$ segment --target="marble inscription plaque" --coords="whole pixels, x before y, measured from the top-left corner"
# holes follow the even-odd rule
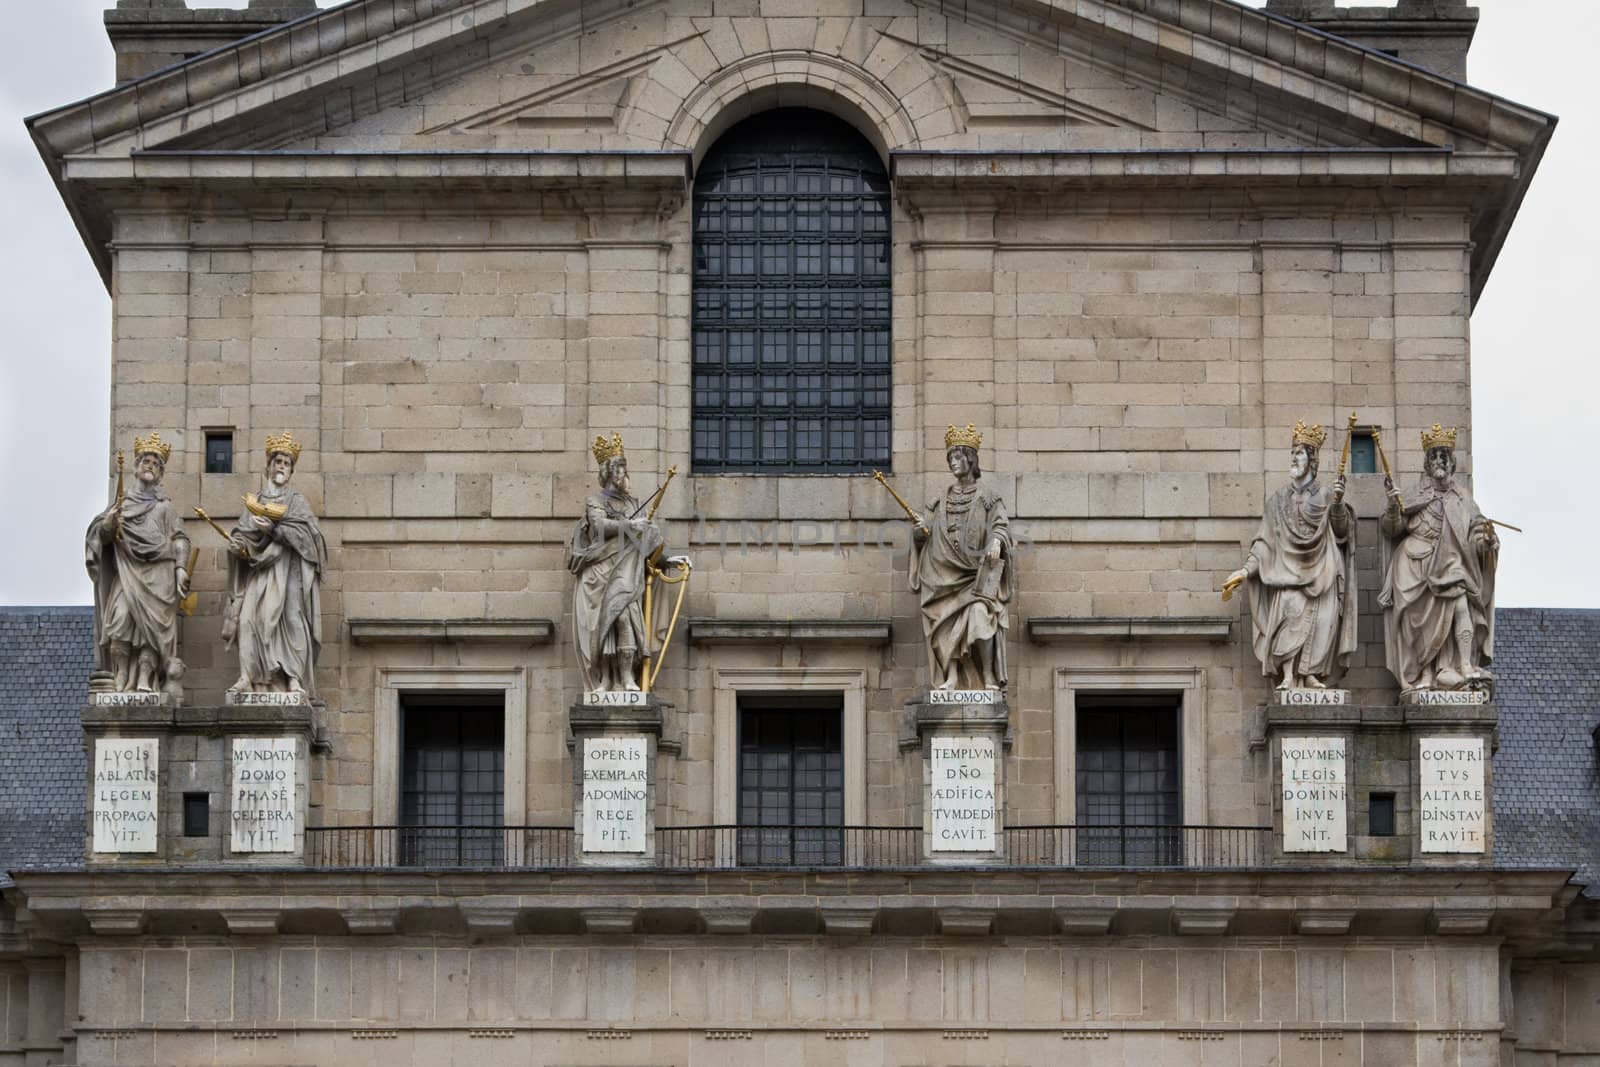
[[[993,736],[935,736],[930,741],[930,774],[931,852],[994,852],[997,846],[996,823],[997,749]]]
[[[1341,706],[1351,704],[1350,691],[1339,689],[1289,688],[1275,690],[1278,703],[1283,706]]]
[[[1420,738],[1419,822],[1421,835],[1421,851],[1425,853],[1484,853],[1486,849],[1486,791],[1484,742],[1482,738],[1450,737]]]
[[[1484,690],[1414,690],[1402,695],[1402,702],[1422,706],[1469,706],[1488,704],[1490,695]]]
[[[227,706],[306,706],[309,702],[305,692],[287,692],[251,691],[239,692],[228,690],[223,697]]]
[[[95,740],[94,763],[93,849],[96,853],[154,853],[157,849],[158,739],[99,738]]]
[[[582,847],[585,852],[642,853],[646,851],[646,808],[648,796],[648,738],[637,737],[589,737],[583,739],[582,790]]]
[[[580,702],[585,705],[613,707],[642,706],[648,704],[649,694],[641,691],[585,691]]]
[[[928,692],[928,703],[932,705],[995,705],[1001,701],[1001,693],[997,690],[947,690],[933,689]]]
[[[295,738],[233,738],[232,743],[231,849],[234,853],[275,852],[294,852],[296,845],[296,791],[299,769],[298,747]],[[247,695],[281,695],[277,694],[242,694]]]
[[[1286,737],[1281,740],[1283,846],[1284,852],[1344,852],[1347,848],[1347,789],[1345,741],[1343,737]]]

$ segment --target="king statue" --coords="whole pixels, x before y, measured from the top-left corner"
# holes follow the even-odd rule
[[[180,697],[184,667],[178,656],[177,609],[190,588],[190,542],[183,530],[176,508],[161,485],[172,447],[153,431],[148,438],[136,436],[133,447],[135,487],[124,496],[121,475],[121,453],[116,500],[89,525],[85,545],[86,566],[95,589],[95,635],[97,667],[111,675],[113,688],[119,692],[166,693]]]
[[[1320,449],[1327,436],[1323,427],[1298,421],[1292,431],[1289,469],[1291,482],[1271,494],[1243,567],[1229,576],[1224,585],[1225,598],[1243,583],[1250,587],[1253,647],[1264,675],[1275,680],[1277,689],[1324,688],[1331,676],[1346,669],[1357,644],[1358,605],[1355,562],[1356,526],[1353,510],[1344,501],[1346,483],[1342,470],[1329,487],[1317,482]]]
[[[572,533],[566,557],[567,568],[574,575],[573,626],[575,644],[585,689],[593,692],[640,691],[642,661],[651,654],[652,643],[642,604],[650,567],[664,554],[665,536],[651,518],[641,515],[644,505],[631,495],[624,445],[619,433],[594,438],[592,450],[597,463],[600,491],[587,499],[584,514]],[[682,563],[683,557],[666,557],[665,563]]]
[[[1500,544],[1490,521],[1481,514],[1470,494],[1454,481],[1457,431],[1436,425],[1420,435],[1425,457],[1423,479],[1405,502],[1389,478],[1384,479],[1389,501],[1379,524],[1384,540],[1384,581],[1378,602],[1384,611],[1386,662],[1404,693],[1430,689],[1488,688],[1492,680],[1487,667],[1493,656],[1494,620],[1494,582]]]
[[[314,668],[322,642],[320,582],[328,562],[327,546],[317,520],[303,494],[287,487],[303,448],[288,431],[268,437],[265,444],[266,467],[261,492],[245,497],[245,507],[230,535],[228,598],[221,635],[227,645],[238,639],[239,675],[230,692],[281,692],[314,694]]]
[[[919,595],[934,687],[944,690],[967,689],[1003,690],[1007,682],[1005,637],[1009,622],[1007,606],[1016,588],[1008,517],[1000,495],[977,485],[981,475],[978,451],[983,436],[970,424],[964,430],[950,425],[945,435],[947,464],[956,482],[931,504],[914,528],[910,562],[910,586]]]

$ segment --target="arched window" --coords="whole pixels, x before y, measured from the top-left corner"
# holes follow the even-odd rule
[[[693,462],[696,472],[853,472],[888,466],[890,451],[890,274],[888,177],[872,146],[851,126],[823,112],[777,108],[734,125],[709,151],[696,176],[693,201]]]

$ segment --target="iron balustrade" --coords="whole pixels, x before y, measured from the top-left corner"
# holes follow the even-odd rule
[[[763,868],[813,869],[818,868],[901,869],[926,866],[920,826],[768,826],[704,825],[656,827],[651,865],[664,870]],[[503,827],[463,826],[363,826],[307,828],[305,865],[316,868],[468,868],[557,869],[582,865],[578,835],[572,825]],[[998,864],[1013,868],[1058,869],[1119,867],[1141,869],[1186,867],[1247,869],[1263,866],[1271,856],[1270,827],[1246,826],[1041,825],[1004,827]],[[960,862],[959,853],[944,853],[945,862]],[[604,853],[608,858],[621,858],[626,854]]]

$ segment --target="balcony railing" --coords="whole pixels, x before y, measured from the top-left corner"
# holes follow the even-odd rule
[[[707,825],[656,827],[652,866],[666,870],[757,868],[817,868],[899,869],[924,866],[921,826],[847,827]],[[306,829],[306,865],[318,868],[473,868],[556,869],[582,866],[584,861],[573,826],[503,827],[457,826],[354,826]],[[1255,868],[1270,856],[1270,828],[1250,826],[1053,826],[1011,826],[1002,829],[1001,865],[1017,868]],[[942,853],[939,858],[960,863],[962,853]],[[627,854],[600,853],[589,858],[627,858]]]

